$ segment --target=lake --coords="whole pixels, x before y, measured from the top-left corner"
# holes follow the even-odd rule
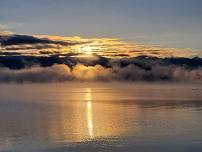
[[[122,82],[118,83],[114,82],[67,82],[65,83],[35,84],[0,84],[0,151],[3,152],[61,152],[65,151],[76,152],[93,152],[97,151],[124,152],[132,152],[136,151],[145,152],[198,152],[202,151],[202,84],[164,83],[136,83]]]

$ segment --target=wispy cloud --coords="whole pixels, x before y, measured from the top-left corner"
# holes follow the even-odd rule
[[[2,24],[0,24],[0,31],[3,30],[5,30],[9,28],[9,26]]]

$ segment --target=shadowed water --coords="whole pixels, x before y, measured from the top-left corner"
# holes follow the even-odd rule
[[[67,83],[63,84],[0,84],[0,151],[18,151],[22,152],[33,151],[45,151],[49,152],[68,151],[84,151],[88,152],[93,151],[132,151],[141,151],[148,152],[153,151],[157,152],[166,151],[171,152],[190,151],[202,151],[202,86],[199,84],[155,84],[104,83]]]

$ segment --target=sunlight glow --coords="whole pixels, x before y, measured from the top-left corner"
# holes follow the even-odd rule
[[[86,46],[81,47],[81,51],[86,54],[89,55],[91,55],[93,51],[93,48],[90,46],[86,45]]]

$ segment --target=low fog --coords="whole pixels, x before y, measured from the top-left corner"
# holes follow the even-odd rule
[[[48,67],[34,66],[27,68],[15,70],[3,67],[4,68],[0,68],[0,82],[15,82],[19,83],[28,82],[52,82],[75,81],[202,81],[202,68],[192,69],[186,69],[186,68],[174,65],[163,66],[161,65],[153,65],[150,70],[146,70],[137,66],[133,64],[130,64],[124,67],[118,66],[119,65],[114,65],[110,67],[105,67],[101,65],[87,66],[79,63],[74,66],[70,67],[64,64],[55,64],[52,66]]]

